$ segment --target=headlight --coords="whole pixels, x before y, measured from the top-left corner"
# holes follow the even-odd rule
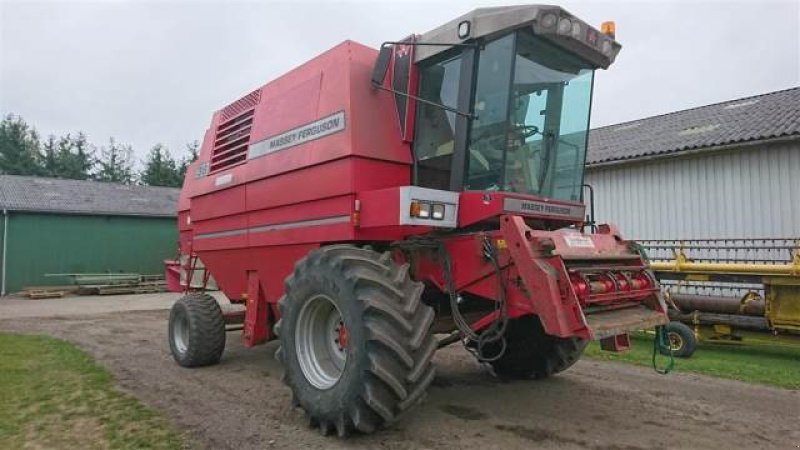
[[[549,13],[545,15],[544,15],[542,19],[541,23],[544,28],[551,28],[556,25],[557,19],[557,18],[555,14]]]
[[[429,218],[431,217],[431,213],[432,205],[429,203],[420,203],[419,213],[418,217],[421,218]]]
[[[577,22],[573,22],[575,23],[572,23],[571,33],[572,37],[576,39],[580,39],[581,37],[581,25]]]
[[[443,204],[433,204],[432,211],[432,218],[435,220],[443,220],[445,216],[445,205]]]
[[[409,213],[411,217],[415,217],[420,219],[445,220],[446,205],[442,203],[435,203],[416,200],[412,200]]]
[[[470,22],[468,21],[462,21],[458,26],[457,31],[458,37],[461,39],[466,39],[470,34]]]
[[[607,40],[604,40],[601,45],[601,51],[604,55],[609,56],[611,55],[612,51],[612,46],[611,41]]]
[[[570,33],[572,29],[572,22],[567,18],[561,18],[559,22],[558,21],[557,33],[559,34],[566,35],[570,34]]]

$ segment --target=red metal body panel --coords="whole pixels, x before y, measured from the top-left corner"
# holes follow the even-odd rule
[[[277,318],[276,304],[283,294],[285,278],[290,275],[296,262],[315,248],[329,243],[366,241],[385,244],[414,235],[431,234],[433,227],[401,225],[400,187],[411,184],[411,148],[398,129],[398,118],[393,95],[368,86],[377,51],[348,40],[215,113],[197,159],[189,168],[179,201],[178,223],[181,253],[198,255],[230,300],[247,302],[243,336],[248,347],[272,338],[271,325]],[[588,238],[593,248],[571,245],[569,232],[556,229],[583,223],[583,204],[498,192],[464,192],[459,194],[458,228],[471,227],[488,230],[438,237],[452,258],[452,272],[456,290],[493,302],[501,296],[494,266],[483,255],[485,238],[497,246],[509,318],[538,313],[548,333],[556,336],[605,337],[594,333],[584,310],[601,304],[610,308],[648,302],[654,310],[663,305],[657,297],[657,285],[641,274],[646,265],[611,226]],[[447,291],[440,258],[420,252],[413,260],[415,277],[442,291]],[[479,330],[498,318],[494,312],[472,325]],[[413,101],[406,116],[407,139],[413,129]],[[416,86],[418,73],[412,63],[409,85]],[[519,211],[508,210],[509,200],[520,206]],[[596,260],[598,267],[585,264]]]
[[[322,242],[354,240],[356,232],[351,222],[355,193],[410,183],[410,146],[399,138],[395,120],[387,120],[396,114],[392,97],[366,88],[377,51],[356,43],[347,41],[260,88],[242,99],[215,113],[196,162],[190,167],[179,201],[179,224],[183,249],[190,247],[201,257],[229,298],[238,299],[247,291],[247,272],[257,270],[266,282],[264,298],[275,303],[282,293],[283,280],[297,259]],[[247,144],[259,142],[339,111],[344,111],[344,129],[328,136],[211,171],[219,127],[239,114],[249,113],[252,117]],[[286,263],[263,263],[265,259],[286,258],[292,258]],[[299,244],[300,251],[269,248]]]
[[[227,249],[225,250],[217,250],[195,251],[199,256],[205,265],[214,277],[220,290],[224,292],[227,297],[233,301],[241,301],[244,295],[247,291],[247,272],[251,266],[248,262],[248,258],[250,253],[249,249]]]

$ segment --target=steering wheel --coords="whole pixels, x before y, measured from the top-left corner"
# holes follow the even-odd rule
[[[531,137],[537,134],[542,134],[538,127],[534,125],[530,125],[520,124],[515,127],[516,131],[520,132],[523,138],[526,139]]]

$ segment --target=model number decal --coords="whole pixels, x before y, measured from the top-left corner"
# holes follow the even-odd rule
[[[215,182],[215,186],[220,186],[228,184],[232,182],[233,180],[233,175],[229,173],[227,174],[216,177]]]
[[[249,149],[248,159],[252,159],[282,150],[312,141],[336,133],[345,129],[345,114],[343,110],[339,112],[274,136],[268,138],[252,144]]]

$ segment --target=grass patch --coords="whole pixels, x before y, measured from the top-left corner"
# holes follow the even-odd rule
[[[0,448],[31,448],[132,449],[147,448],[170,449],[183,448],[182,439],[158,413],[115,389],[111,374],[93,361],[90,356],[65,341],[42,336],[25,336],[0,333]]]
[[[692,372],[724,378],[791,389],[800,389],[800,345],[772,344],[747,339],[751,344],[737,345],[700,341],[697,350],[691,358],[675,358],[675,372]],[[608,361],[617,361],[652,367],[653,337],[633,334],[631,341],[632,347],[630,351],[622,353],[603,352],[597,342],[591,343],[584,354],[590,358]],[[661,367],[666,361],[660,354],[657,361]]]

